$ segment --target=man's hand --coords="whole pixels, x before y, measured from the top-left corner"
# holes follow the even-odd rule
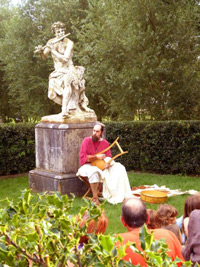
[[[103,160],[106,156],[105,154],[100,154],[96,155],[97,159]]]
[[[105,169],[109,168],[111,165],[109,163],[105,163]]]

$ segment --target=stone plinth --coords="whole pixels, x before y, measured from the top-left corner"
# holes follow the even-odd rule
[[[94,126],[96,122],[63,124],[55,123],[47,123],[43,122],[35,126],[35,131],[36,153],[36,169],[29,171],[29,183],[32,190],[37,192],[52,191],[58,191],[64,194],[74,193],[76,195],[83,195],[87,188],[85,184],[76,177],[76,173],[79,167],[79,154],[81,143],[84,137],[91,135]]]
[[[72,113],[69,117],[63,118],[61,114],[58,114],[50,115],[42,117],[42,122],[55,123],[71,124],[72,123],[85,123],[97,121],[97,118],[95,113],[91,112],[92,113],[86,112],[76,112],[75,110],[74,114],[72,111]]]

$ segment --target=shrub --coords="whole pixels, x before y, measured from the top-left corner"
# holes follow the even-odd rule
[[[34,168],[35,164],[35,135],[34,130],[35,124],[27,124],[20,123],[16,124],[4,124],[0,125],[0,163],[1,161],[0,175],[19,173],[23,173]]]
[[[85,211],[88,210],[91,219],[97,220],[103,211],[92,203],[86,200],[87,206],[81,208],[77,216],[71,216],[70,211],[73,205],[73,198],[69,198],[67,195],[61,196],[58,192],[51,195],[41,194],[36,194],[35,199],[28,189],[22,193],[18,203],[14,205],[12,201],[7,200],[7,206],[0,210],[0,266],[5,264],[9,266],[44,266],[48,267],[53,266],[69,266],[69,262],[77,266],[97,266],[101,267],[106,266],[133,266],[122,259],[125,255],[125,251],[126,245],[117,248],[115,246],[115,242],[122,242],[121,237],[117,237],[112,235],[103,235],[87,234],[87,222],[85,227],[79,228],[80,221]],[[139,251],[135,248],[136,252],[141,254],[146,260],[149,266],[176,266],[167,254],[167,246],[162,240],[161,242],[153,240],[153,235],[148,233],[146,227],[142,227],[140,235],[141,245],[144,251]],[[88,235],[88,243],[79,243],[80,237]],[[128,243],[127,245],[136,245]],[[190,266],[186,264],[181,266]]]
[[[120,162],[129,170],[151,172],[165,174],[191,174],[200,175],[200,121],[167,121],[163,122],[147,121],[135,121],[131,122],[105,122],[106,128],[106,137],[111,144],[119,135],[120,139],[119,142],[124,151],[128,150],[129,153],[119,158]],[[20,123],[16,124],[0,126],[0,160],[1,164],[0,175],[18,173],[22,173],[30,170],[35,167],[35,145],[34,124],[24,124]],[[112,149],[113,155],[120,152],[116,147]]]
[[[73,204],[73,198],[69,198],[67,195],[61,196],[58,192],[52,195],[38,194],[35,200],[29,190],[25,190],[22,195],[20,201],[15,205],[9,201],[7,207],[0,211],[0,264],[6,264],[9,266],[30,266],[50,266],[68,266],[69,262],[77,266],[132,266],[121,259],[124,255],[124,249],[118,251],[113,245],[119,238],[112,236],[87,234],[87,225],[81,228],[79,227],[80,221],[86,209],[89,210],[90,218],[96,220],[101,214],[102,210],[98,208],[92,203],[88,201],[88,207],[82,207],[77,217],[70,215],[70,210]],[[80,237],[88,235],[88,243],[79,243]]]
[[[123,149],[130,152],[120,158],[120,162],[126,166],[127,170],[131,170],[152,172],[164,174],[175,174],[179,173],[186,174],[200,174],[200,121],[176,121],[154,122],[112,122],[106,123],[106,131],[108,140],[111,142],[118,136],[120,137],[120,143]]]

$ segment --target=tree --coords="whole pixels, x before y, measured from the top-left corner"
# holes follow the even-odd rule
[[[92,104],[94,109],[99,106],[99,110],[103,110],[104,114],[114,119],[134,119],[138,114],[141,119],[148,118],[160,120],[171,119],[193,119],[198,118],[199,102],[199,75],[197,67],[198,63],[197,59],[199,51],[198,41],[194,37],[198,35],[198,21],[194,18],[198,15],[199,5],[194,1],[151,1],[147,0],[143,1],[138,0],[113,2],[112,0],[104,1],[89,1],[89,6],[86,19],[82,21],[82,31],[77,33],[78,37],[80,50],[79,57],[82,59],[83,65],[88,66],[88,85],[90,94],[94,96]]]
[[[4,67],[0,57],[0,97],[1,101],[0,110],[0,117],[2,120],[2,121],[6,122],[9,117],[11,117],[11,109],[9,104],[8,89],[8,85],[7,85],[5,80],[4,79],[4,74],[3,65]],[[9,2],[8,0],[4,1],[1,0],[0,3],[0,40],[2,40],[3,36],[2,37],[3,27],[2,22],[6,19],[10,18],[12,16],[12,12],[10,8]]]
[[[99,119],[106,118],[117,120],[150,119],[157,120],[180,119],[198,119],[200,106],[199,75],[198,63],[199,49],[199,6],[198,1],[192,0],[188,1],[160,0],[153,1],[145,0],[121,0],[117,1],[109,0],[36,0],[38,1],[28,0],[25,4],[17,8],[12,16],[4,19],[1,25],[3,29],[0,47],[2,51],[1,57],[3,76],[8,88],[9,103],[14,117],[22,117],[26,120],[31,117],[37,119],[44,115],[60,112],[60,108],[47,99],[48,76],[53,68],[51,59],[47,62],[42,62],[38,55],[33,55],[34,47],[39,44],[45,44],[52,35],[50,27],[54,21],[60,20],[67,24],[67,32],[71,33],[70,37],[75,43],[74,63],[86,67],[86,92],[92,108],[96,111]]]
[[[3,21],[3,38],[0,46],[2,51],[1,59],[3,63],[3,70],[5,73],[4,77],[8,85],[9,104],[12,106],[12,116],[21,118],[26,121],[30,119],[39,120],[41,116],[60,112],[60,107],[47,98],[48,82],[48,77],[53,68],[53,63],[50,57],[47,62],[43,62],[38,55],[34,55],[35,46],[39,44],[45,45],[48,39],[52,37],[51,27],[52,23],[59,20],[63,21],[67,27],[67,31],[71,32],[71,18],[78,16],[79,10],[79,4],[81,8],[86,8],[86,3],[82,0],[78,1],[58,0],[37,0],[39,1],[28,0],[25,5],[17,8],[13,16]]]

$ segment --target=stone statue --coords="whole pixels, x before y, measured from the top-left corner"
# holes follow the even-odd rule
[[[85,81],[83,77],[84,72],[85,68],[81,66],[74,66],[72,61],[73,53],[73,49],[74,43],[66,37],[70,34],[65,34],[65,25],[61,22],[53,22],[52,31],[55,35],[55,37],[49,40],[45,46],[43,47],[40,45],[36,47],[35,53],[39,53],[40,57],[45,60],[47,56],[51,53],[53,59],[54,65],[54,71],[50,74],[49,78],[48,97],[56,103],[62,106],[62,112],[58,115],[62,118],[69,118],[74,116],[79,117],[86,115],[92,117],[96,116],[93,110],[87,107],[89,103],[87,98],[85,94]]]

